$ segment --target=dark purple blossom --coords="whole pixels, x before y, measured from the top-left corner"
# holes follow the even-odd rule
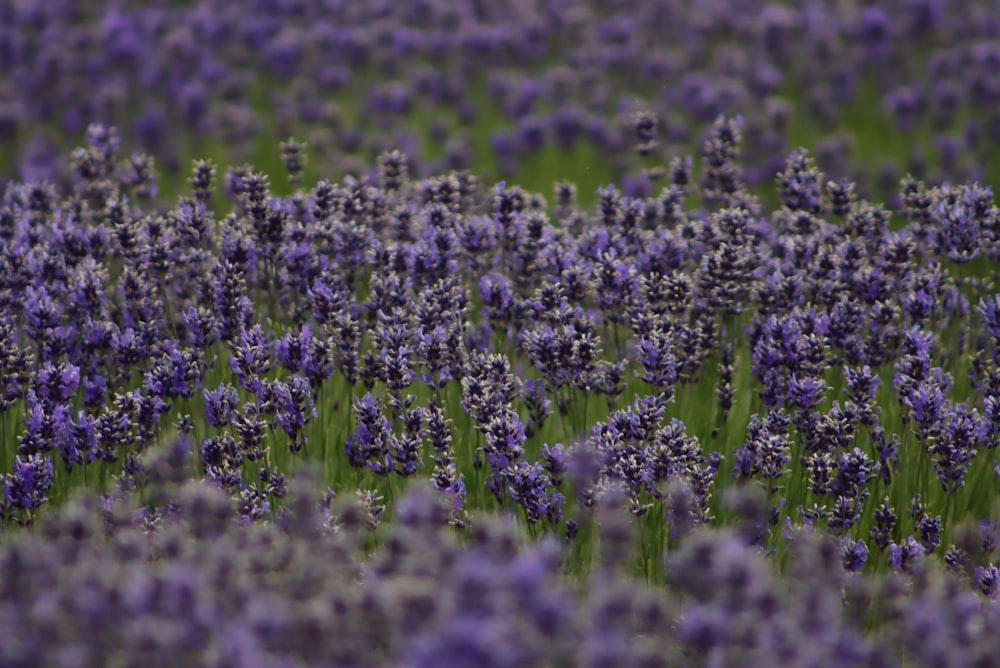
[[[734,455],[735,462],[734,477],[748,479],[759,476],[769,490],[777,490],[776,481],[790,472],[786,467],[791,462],[791,445],[787,432],[787,427],[778,413],[771,413],[762,420],[756,415],[752,416],[747,432],[747,439]]]
[[[522,507],[529,523],[534,524],[544,518],[554,524],[561,518],[564,498],[559,492],[551,491],[552,481],[538,462],[532,465],[522,460],[515,465],[505,470],[503,474],[507,483],[507,490],[512,501]]]
[[[826,385],[823,380],[809,377],[801,379],[792,374],[788,384],[788,400],[798,411],[811,411],[820,405],[825,399]]]
[[[317,413],[315,408],[309,382],[305,377],[294,375],[286,380],[273,383],[270,388],[277,423],[288,436],[290,441],[289,446],[293,454],[301,451],[308,441],[304,433],[307,423],[316,417]]]
[[[977,588],[989,599],[995,598],[1000,592],[1000,570],[995,565],[991,564],[986,567],[977,567],[975,572]]]
[[[80,368],[74,365],[62,363],[55,367],[47,361],[37,372],[35,385],[37,396],[46,403],[52,405],[71,401],[80,385]]]
[[[934,189],[932,197],[933,201],[929,209],[931,224],[935,227],[938,251],[950,260],[961,263],[967,263],[976,258],[981,250],[982,227],[992,227],[990,219],[997,216],[996,208],[992,205],[993,195],[991,189],[976,185],[968,185],[955,188]]]
[[[939,481],[946,493],[951,494],[964,485],[966,473],[972,460],[978,452],[976,448],[981,430],[978,412],[970,409],[964,404],[955,404],[949,408],[943,418],[943,425],[939,436],[934,441],[930,451],[937,457],[934,467]]]
[[[930,554],[934,552],[940,544],[942,528],[942,521],[940,516],[934,517],[925,516],[916,521],[916,528],[919,534],[919,541],[926,554]]]
[[[44,457],[40,454],[33,454],[26,457],[16,456],[14,460],[14,472],[0,476],[0,483],[3,489],[5,514],[21,510],[30,512],[35,510],[48,501],[47,494],[52,485],[54,477],[54,467],[50,458]]]
[[[842,552],[842,557],[845,570],[849,572],[859,572],[864,569],[867,562],[868,554],[868,548],[864,541],[861,540],[853,541],[849,538],[844,538],[841,544]]]
[[[880,467],[878,463],[874,462],[859,448],[855,447],[852,451],[839,455],[837,462],[837,474],[831,486],[831,491],[836,494],[858,499],[863,502],[869,494],[867,487],[878,475]]]
[[[201,382],[204,371],[204,367],[197,349],[179,347],[172,339],[163,344],[159,353],[151,360],[149,368],[144,375],[144,388],[149,393],[166,398],[192,398]]]
[[[673,396],[673,387],[678,378],[676,358],[673,349],[673,343],[671,335],[654,329],[649,338],[642,338],[639,343],[638,360],[642,368],[642,372],[638,374],[641,379],[669,397]]]
[[[209,425],[220,428],[228,425],[241,404],[237,389],[231,385],[221,384],[214,390],[204,389],[203,393],[206,409],[206,419]]]
[[[259,325],[255,325],[248,329],[241,329],[237,340],[234,344],[233,352],[230,358],[230,367],[243,389],[255,394],[261,391],[263,387],[263,376],[272,368],[274,363],[271,357],[273,344],[269,337]]]
[[[345,447],[345,451],[352,466],[369,468],[379,475],[387,475],[392,469],[392,464],[388,454],[391,431],[391,423],[382,413],[381,402],[369,392],[355,401],[353,407],[357,421],[355,432],[348,437]]]
[[[567,454],[565,449],[562,444],[558,443],[552,446],[547,444],[543,445],[541,455],[544,468],[551,480],[554,487],[558,488],[561,486],[563,478],[567,470]]]
[[[889,562],[894,570],[906,573],[911,572],[915,566],[923,556],[925,551],[922,545],[911,535],[902,544],[890,543],[889,548]]]

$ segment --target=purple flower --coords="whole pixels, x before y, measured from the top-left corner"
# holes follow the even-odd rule
[[[105,406],[108,394],[109,386],[108,380],[104,375],[97,373],[82,378],[82,383],[84,391],[84,406],[89,410],[99,410]]]
[[[123,369],[133,366],[148,358],[150,354],[150,350],[138,332],[130,326],[122,330],[115,330],[111,336],[111,349],[115,362]]]
[[[695,604],[686,608],[677,628],[678,639],[693,650],[708,654],[715,648],[725,647],[729,644],[733,626],[732,614],[721,606],[705,604]]]
[[[485,315],[492,321],[499,323],[505,323],[510,319],[514,296],[509,281],[505,275],[486,274],[480,279],[479,286],[480,295],[483,301]]]
[[[389,440],[391,432],[391,424],[383,415],[380,401],[369,392],[362,397],[355,400],[353,408],[358,421],[354,433],[348,437],[345,447],[345,451],[352,466],[368,468],[380,475],[387,475],[392,469],[392,463],[388,456]]]
[[[648,338],[644,337],[639,341],[638,360],[642,368],[641,373],[637,372],[639,378],[661,391],[666,392],[668,397],[673,397],[673,387],[678,378],[676,358],[673,349],[673,342],[670,335],[655,329]]]
[[[864,568],[867,562],[868,554],[868,548],[864,541],[860,540],[854,541],[845,537],[842,541],[841,545],[842,555],[842,561],[845,569],[849,572],[859,572]]]
[[[763,421],[756,415],[752,416],[747,431],[746,442],[733,454],[736,462],[733,474],[738,478],[748,479],[754,476],[758,476],[767,481],[768,489],[777,489],[774,482],[790,472],[786,467],[791,462],[791,444],[788,437],[784,414],[778,411],[769,414]]]
[[[461,326],[453,326],[449,329],[442,325],[431,328],[422,328],[416,335],[417,358],[426,366],[429,373],[421,374],[422,380],[432,387],[438,389],[445,387],[453,378],[453,373],[462,365],[456,354],[457,346],[456,340],[460,333]]]
[[[318,324],[323,325],[331,322],[344,309],[347,299],[346,288],[338,283],[337,279],[322,276],[315,278],[307,293],[307,295],[313,316]]]
[[[808,324],[806,315],[796,310],[788,315],[771,315],[751,337],[752,351],[752,368],[754,375],[762,381],[764,388],[762,392],[766,407],[776,406],[786,398],[788,377],[793,374],[801,378],[813,377],[818,378],[822,376],[827,364],[824,338],[814,333],[805,333]]]
[[[567,470],[567,454],[561,442],[549,447],[547,443],[542,446],[541,458],[544,468],[552,480],[553,487],[561,487],[563,476]]]
[[[990,599],[996,598],[1000,591],[1000,570],[995,565],[991,564],[986,567],[977,567],[975,573],[976,586],[983,595]]]
[[[87,127],[86,134],[86,140],[88,145],[99,153],[103,160],[109,163],[114,159],[120,147],[121,139],[118,133],[117,128],[97,123],[92,123]]]
[[[807,377],[800,380],[797,376],[792,375],[788,384],[788,400],[800,411],[812,411],[824,401],[827,387],[823,379]]]
[[[60,363],[57,367],[47,362],[38,370],[35,382],[37,395],[47,403],[52,404],[65,403],[72,400],[80,384],[80,368],[72,364]]]
[[[934,467],[939,481],[946,493],[951,494],[964,485],[965,475],[973,458],[977,452],[976,445],[982,432],[981,420],[977,411],[970,409],[962,402],[950,407],[943,419],[943,425],[940,433],[931,446],[931,451],[936,457]]]
[[[942,528],[942,523],[940,515],[933,518],[925,516],[919,519],[916,523],[916,528],[920,535],[919,541],[926,554],[933,553],[940,544]]]
[[[981,544],[984,552],[990,556],[1000,548],[1000,523],[990,519],[983,519],[980,525],[980,532]]]
[[[715,121],[709,136],[702,144],[701,154],[707,166],[702,177],[701,186],[703,196],[710,206],[725,205],[732,194],[738,191],[742,183],[742,172],[739,162],[743,117],[729,118],[719,116]]]
[[[911,534],[904,543],[898,545],[894,542],[890,543],[889,548],[890,551],[889,562],[893,569],[900,572],[909,573],[919,561],[924,554],[924,548]]]
[[[48,406],[39,400],[36,393],[32,389],[28,394],[23,419],[27,428],[19,440],[19,453],[26,455],[47,452],[53,448],[53,418],[54,406]]]
[[[944,416],[945,406],[947,402],[946,390],[939,382],[927,381],[914,386],[901,398],[901,402],[909,411],[909,415],[919,428],[917,435],[923,440],[939,432]]]
[[[536,524],[542,517],[554,524],[561,518],[564,498],[559,492],[549,491],[552,481],[538,462],[530,464],[522,460],[502,473],[506,481],[511,500],[522,507],[530,524]]]
[[[157,395],[144,392],[135,391],[135,421],[138,428],[139,441],[143,445],[148,445],[154,441],[159,430],[160,420],[169,410],[170,406]]]
[[[227,342],[251,326],[253,317],[253,305],[246,291],[246,265],[256,262],[256,257],[248,250],[230,249],[232,258],[225,257],[227,241],[223,241],[223,256],[216,270],[215,298],[216,318],[219,337]]]
[[[652,112],[646,111],[640,111],[633,115],[632,126],[636,141],[635,150],[639,155],[644,157],[649,155],[655,151],[658,146],[656,139],[657,118]]]
[[[966,263],[976,258],[980,251],[982,227],[989,224],[990,217],[996,217],[996,209],[992,206],[993,194],[990,188],[977,185],[967,185],[954,188],[942,188],[933,190],[933,202],[929,209],[930,221],[935,227],[938,252],[954,262]]]
[[[403,433],[399,435],[394,434],[390,436],[388,448],[393,470],[401,476],[406,477],[414,475],[422,465],[421,452],[427,431],[428,411],[424,408],[418,407],[407,410],[400,416],[400,420],[403,425]]]
[[[188,343],[198,348],[204,349],[208,347],[218,339],[217,325],[214,313],[210,310],[191,306],[182,312],[181,317],[185,332],[185,337]]]
[[[995,294],[987,298],[981,298],[977,309],[987,333],[992,337],[995,347],[1000,346],[1000,294]]]
[[[200,452],[202,462],[207,470],[221,471],[226,470],[238,470],[245,460],[245,453],[236,440],[228,434],[205,438],[201,443]]]
[[[552,403],[546,394],[544,382],[529,378],[524,380],[522,398],[529,412],[530,418],[528,426],[529,437],[541,429],[552,412]]]
[[[863,500],[858,498],[843,495],[836,497],[828,519],[828,526],[835,535],[842,535],[848,530],[860,521],[863,507]]]
[[[865,488],[879,473],[880,465],[874,462],[859,448],[855,447],[852,451],[838,456],[837,463],[838,473],[831,486],[832,492],[864,501],[867,497],[869,492]]]
[[[445,624],[441,624],[434,632],[421,635],[414,643],[402,665],[412,668],[429,668],[446,665],[456,668],[495,667],[519,665],[530,665],[538,656],[528,648],[518,644],[516,631],[486,615],[455,615]],[[487,597],[491,594],[488,590],[481,593]]]
[[[194,174],[191,180],[195,199],[200,203],[204,204],[211,200],[213,192],[213,183],[216,176],[216,168],[211,161],[203,160],[197,160],[194,165],[193,170]],[[192,212],[196,211],[195,207],[190,207],[189,211]]]
[[[272,369],[273,363],[271,356],[272,343],[260,325],[254,325],[250,328],[240,330],[238,339],[235,343],[230,358],[230,366],[240,385],[243,389],[256,394],[263,388],[262,376]]]
[[[300,452],[307,442],[303,431],[308,422],[316,417],[317,412],[314,405],[309,383],[303,376],[293,375],[288,380],[276,382],[271,385],[272,398],[275,408],[275,417],[277,422],[290,439],[289,448],[294,453]]]
[[[872,412],[875,398],[881,382],[879,376],[875,374],[870,366],[866,365],[860,368],[845,366],[844,373],[847,386],[844,391],[857,406],[868,412]]]
[[[459,473],[453,461],[448,460],[437,462],[430,478],[431,487],[452,498],[451,508],[453,517],[460,515],[464,507],[467,494],[467,490],[464,479],[464,475]]]
[[[417,376],[412,367],[411,359],[413,342],[412,323],[404,316],[395,310],[391,316],[380,310],[377,315],[378,321],[376,328],[371,331],[378,354],[378,369],[379,377],[384,380],[392,393],[397,395],[411,385]]]
[[[610,454],[602,450],[589,440],[583,442],[570,447],[567,452],[567,472],[570,480],[579,491],[582,499],[583,495],[593,491],[606,467],[610,462]]]
[[[215,390],[203,389],[203,396],[206,406],[206,419],[209,425],[220,428],[228,425],[241,404],[236,387],[226,384],[221,384]]]
[[[275,352],[278,362],[293,373],[301,373],[309,380],[309,384],[314,390],[320,387],[325,380],[333,375],[333,366],[330,354],[330,345],[325,338],[314,336],[312,327],[305,324],[297,334],[289,333],[277,341],[275,345]]]
[[[596,289],[598,305],[609,322],[624,322],[626,317],[624,306],[639,290],[638,272],[634,266],[611,253],[606,252],[600,258],[594,269],[593,280]]]
[[[790,154],[786,161],[784,170],[776,176],[783,205],[792,211],[803,211],[816,215],[820,213],[822,208],[822,189],[823,175],[816,167],[813,161],[804,149],[798,149]]]
[[[144,388],[148,393],[167,398],[181,397],[189,399],[193,397],[202,380],[203,368],[198,349],[181,348],[172,340],[164,343],[160,352],[151,362],[148,370],[144,375]]]
[[[487,461],[495,472],[500,472],[513,465],[523,457],[526,438],[523,422],[514,410],[505,407],[483,428],[486,438],[486,449]]]
[[[14,458],[14,472],[0,476],[0,485],[3,489],[4,503],[8,510],[18,510],[33,511],[48,501],[47,494],[52,485],[54,477],[54,467],[51,459],[38,454],[33,454],[23,458],[19,454]]]
[[[62,314],[46,288],[42,287],[32,287],[27,287],[24,303],[24,314],[26,326],[25,331],[32,340],[46,341],[51,335],[52,330],[60,326],[62,319]]]

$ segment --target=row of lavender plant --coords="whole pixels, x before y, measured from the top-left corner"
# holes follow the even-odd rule
[[[807,525],[838,535],[851,570],[908,570],[923,556],[935,552],[954,565],[974,557],[990,573],[992,555],[965,555],[959,527],[974,521],[992,536],[998,418],[1000,302],[988,277],[998,252],[998,214],[988,187],[969,185],[931,188],[909,178],[902,183],[903,218],[894,230],[888,211],[856,197],[851,182],[826,180],[803,150],[792,153],[777,180],[781,207],[766,212],[741,178],[739,120],[722,118],[703,142],[699,173],[689,157],[671,161],[657,197],[633,198],[608,185],[593,212],[576,206],[572,184],[558,184],[552,208],[543,196],[501,183],[489,190],[465,171],[411,181],[404,154],[382,155],[375,177],[301,188],[304,146],[291,140],[282,146],[289,176],[300,187],[289,199],[270,195],[267,177],[247,169],[230,169],[221,181],[232,210],[214,209],[217,174],[208,162],[194,165],[193,194],[162,211],[149,200],[156,187],[152,159],[137,154],[121,159],[115,129],[92,125],[87,146],[72,153],[76,185],[65,193],[43,183],[12,184],[1,202],[3,515],[6,525],[33,524],[47,500],[62,502],[73,488],[144,490],[157,474],[144,460],[151,445],[187,434],[196,446],[189,473],[227,492],[245,523],[271,521],[286,492],[286,477],[312,459],[335,491],[360,490],[371,507],[389,513],[407,480],[429,485],[450,501],[452,524],[466,526],[468,510],[515,512],[528,532],[560,534],[575,545],[570,568],[587,571],[591,507],[607,487],[622,488],[626,506],[643,530],[638,568],[652,581],[662,581],[663,558],[690,524],[738,524],[752,543],[788,563],[787,533]],[[725,508],[719,489],[760,487],[764,500],[745,513]],[[640,150],[657,136],[649,115],[638,115],[634,131]],[[146,498],[151,513],[165,510],[154,498]]]
[[[933,182],[991,179],[998,130],[996,66],[1000,31],[993,3],[910,0],[764,3],[754,0],[717,0],[713,2],[490,2],[348,3],[325,0],[294,0],[229,3],[217,0],[96,3],[56,0],[44,3],[7,2],[0,12],[0,137],[11,150],[0,157],[0,172],[30,180],[55,177],[61,154],[94,119],[119,126],[134,145],[159,156],[172,195],[189,159],[213,151],[231,160],[265,160],[273,142],[293,134],[309,141],[320,174],[333,178],[355,172],[387,148],[403,148],[420,176],[473,167],[500,175],[519,169],[521,182],[547,188],[551,169],[590,184],[623,179],[629,195],[650,194],[650,182],[626,152],[629,117],[636,108],[653,108],[665,130],[663,140],[673,151],[694,152],[702,131],[719,113],[746,115],[750,183],[768,183],[792,147],[812,144],[824,170],[849,175],[865,192],[887,201],[906,170]]]
[[[232,521],[232,499],[215,485],[188,479],[190,447],[180,440],[150,459],[157,479],[148,488],[163,512],[151,513],[133,491],[121,490],[102,499],[87,492],[54,512],[39,530],[0,544],[0,664],[13,667],[90,666],[359,666],[454,667],[605,666],[992,666],[1000,649],[995,628],[1000,610],[994,597],[983,598],[960,581],[973,576],[959,567],[951,574],[916,563],[911,573],[876,579],[845,571],[836,541],[807,531],[790,537],[795,565],[779,580],[758,550],[737,533],[699,529],[687,534],[680,549],[668,555],[668,586],[651,588],[628,568],[638,551],[634,528],[620,508],[622,487],[609,487],[595,498],[594,521],[600,526],[599,553],[590,572],[570,579],[562,571],[569,549],[554,537],[528,543],[509,517],[477,516],[462,534],[447,525],[453,509],[424,487],[400,498],[393,522],[379,531],[379,549],[372,551],[370,528],[380,522],[366,498],[317,498],[315,474],[292,480],[282,509],[271,522],[243,526]],[[996,570],[978,579],[984,592],[995,593]],[[746,499],[735,499],[734,507],[747,507]]]

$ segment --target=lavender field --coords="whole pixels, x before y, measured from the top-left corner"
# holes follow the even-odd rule
[[[7,0],[0,14],[0,666],[688,667],[1000,666],[1000,216],[992,186],[1000,181],[1000,3],[932,0],[660,1],[513,0],[87,2]]]

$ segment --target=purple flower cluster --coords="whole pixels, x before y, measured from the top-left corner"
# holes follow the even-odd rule
[[[924,567],[918,542],[893,547],[893,558],[913,574],[876,581],[850,573],[867,557],[863,546],[800,533],[794,537],[796,565],[779,581],[760,554],[732,533],[697,531],[667,560],[668,586],[656,589],[625,573],[599,568],[576,583],[560,573],[566,549],[553,539],[525,545],[513,521],[495,517],[477,518],[460,541],[448,523],[451,508],[424,489],[397,500],[395,520],[383,531],[384,549],[372,554],[365,546],[373,499],[320,500],[309,475],[291,481],[283,508],[273,522],[243,526],[232,521],[234,501],[213,485],[160,475],[155,486],[161,508],[137,507],[134,493],[120,492],[101,501],[88,493],[52,513],[43,530],[0,547],[5,586],[0,589],[0,663],[13,666],[102,665],[140,661],[150,665],[385,666],[635,665],[668,666],[692,661],[755,666],[890,666],[899,661],[933,666],[949,659],[986,666],[997,651],[996,567],[978,568],[972,576],[983,596],[956,584],[952,574]],[[630,552],[628,525],[615,519],[616,503],[602,510],[602,548]],[[157,466],[169,472],[184,466],[184,449],[164,452]]]
[[[307,0],[234,6],[219,0],[130,2],[81,7],[69,0],[57,0],[38,7],[15,3],[5,9],[0,40],[1,139],[10,149],[9,175],[31,180],[55,177],[62,137],[80,135],[91,120],[118,125],[131,143],[160,158],[156,165],[139,155],[128,160],[123,175],[143,199],[157,196],[156,169],[181,178],[190,145],[221,144],[237,162],[258,154],[260,133],[303,137],[311,152],[308,162],[301,142],[286,142],[279,153],[294,189],[312,163],[328,174],[357,172],[388,148],[402,147],[409,155],[407,167],[422,176],[489,162],[508,174],[546,152],[602,155],[604,178],[624,179],[626,195],[648,196],[664,170],[643,166],[661,150],[689,150],[719,114],[743,114],[729,135],[746,139],[746,169],[737,168],[733,142],[722,136],[707,150],[714,164],[703,181],[713,204],[730,197],[741,177],[756,185],[781,172],[781,197],[791,210],[815,214],[824,183],[804,169],[781,170],[804,127],[817,134],[816,156],[825,170],[850,177],[862,192],[902,203],[893,182],[909,171],[946,191],[926,213],[940,229],[933,237],[944,255],[960,260],[975,257],[978,236],[996,224],[980,219],[983,188],[952,188],[945,183],[981,179],[991,168],[998,120],[988,111],[997,102],[990,69],[999,57],[995,20],[988,2],[959,6],[935,0],[774,4],[739,0],[681,4],[628,2],[609,8],[581,0],[525,9],[517,3],[430,2],[410,7],[384,3],[362,7]],[[97,154],[73,156],[73,163],[96,175],[117,143],[108,139]],[[885,140],[898,154],[873,161],[866,143]],[[281,213],[257,209],[257,227],[278,230]],[[208,201],[210,167],[194,176],[202,201]],[[393,160],[384,186],[396,187],[399,161]],[[706,263],[715,271],[725,266],[725,250]]]
[[[401,153],[385,153],[373,174],[276,196],[264,174],[230,169],[224,181],[229,210],[213,203],[216,174],[205,162],[194,165],[193,193],[166,209],[143,203],[114,129],[95,125],[74,157],[69,187],[14,183],[0,196],[0,345],[4,392],[0,515],[6,526],[36,523],[38,533],[18,532],[9,552],[67,550],[68,581],[91,582],[94,558],[137,564],[98,582],[111,639],[95,634],[92,663],[115,662],[115,650],[147,655],[114,636],[117,625],[143,640],[142,622],[173,630],[158,640],[212,653],[238,650],[301,664],[352,663],[353,651],[377,664],[574,664],[607,654],[609,662],[669,661],[679,651],[717,664],[744,653],[759,662],[788,646],[788,666],[808,663],[813,650],[848,665],[876,664],[894,651],[926,659],[936,650],[891,634],[862,637],[873,619],[836,607],[856,594],[844,572],[895,572],[883,589],[865,579],[858,587],[895,604],[977,606],[976,625],[992,621],[997,558],[990,504],[1000,408],[995,286],[964,272],[997,257],[996,209],[975,185],[962,192],[981,227],[964,241],[936,211],[956,207],[954,191],[907,179],[899,185],[907,206],[898,225],[846,183],[829,181],[807,152],[793,152],[777,179],[779,203],[772,211],[748,187],[739,159],[744,126],[720,117],[704,142],[702,161],[676,160],[659,195],[633,196],[609,185],[589,210],[558,184],[554,209],[543,195],[502,183],[489,190],[466,171],[416,179]],[[104,526],[79,529],[89,540],[46,539],[87,509],[66,500],[80,486],[104,491]],[[164,590],[192,591],[205,616],[144,611],[161,591],[143,578],[194,577]],[[313,462],[332,487],[323,508],[292,488],[293,473]],[[42,592],[66,584],[50,573],[34,609],[80,614],[82,584],[52,603]],[[637,569],[653,582],[678,578],[676,610],[629,579]],[[285,572],[319,545],[338,554],[330,571]],[[799,598],[784,596],[755,551],[766,550],[795,581]],[[591,591],[581,601],[558,575],[566,563],[585,563]],[[350,642],[295,637],[318,624],[342,621]],[[298,603],[342,585],[350,601]],[[877,619],[897,630],[920,622],[916,612]],[[242,639],[235,650],[213,624],[222,617]],[[32,662],[30,643],[11,644],[11,662]],[[298,175],[304,149],[285,146],[290,171]],[[988,651],[991,639],[977,635],[965,642],[970,652]],[[709,527],[736,523],[734,535],[710,534]],[[517,522],[536,540],[518,548]],[[794,644],[802,635],[822,638],[814,648]],[[447,523],[467,531],[460,547]],[[659,627],[637,613],[648,604]],[[953,574],[934,571],[938,556]],[[497,525],[478,513],[497,510]]]

